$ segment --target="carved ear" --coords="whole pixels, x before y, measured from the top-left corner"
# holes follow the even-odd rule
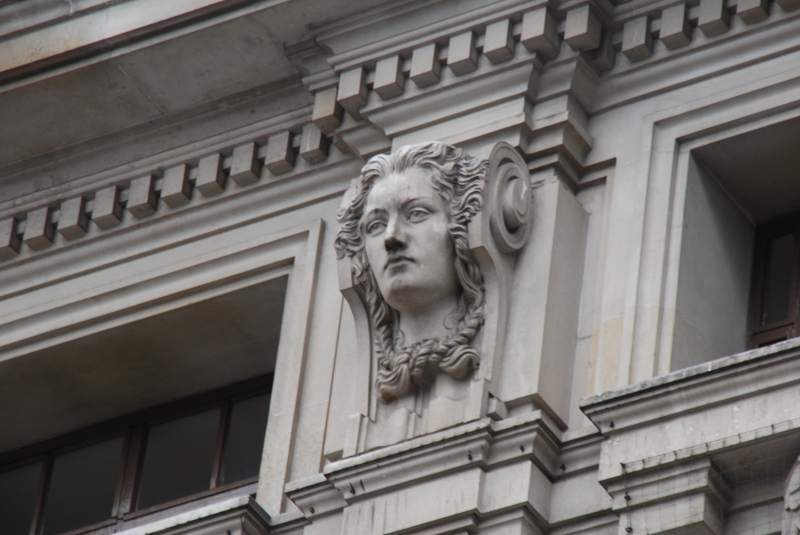
[[[490,227],[493,239],[500,250],[508,255],[521,249],[526,242],[530,233],[530,220],[532,188],[526,163],[515,149],[507,143],[498,143],[490,154],[484,198],[484,210],[490,214]]]

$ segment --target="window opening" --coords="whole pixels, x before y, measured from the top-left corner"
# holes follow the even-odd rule
[[[3,455],[0,459],[0,524],[3,535],[56,535],[81,528],[92,529],[209,494],[252,483],[257,480],[267,423],[272,376],[269,375],[122,418],[97,426],[105,432],[87,430],[24,449],[24,453]]]
[[[98,523],[111,517],[114,503],[119,469],[121,464],[124,438],[120,437],[56,456],[53,461],[47,497],[44,503],[43,535],[55,535],[87,525]]]
[[[0,474],[0,517],[2,521],[3,531],[8,535],[29,535],[35,511],[42,470],[42,462],[38,462]]]
[[[265,436],[269,406],[269,395],[264,394],[234,404],[231,413],[228,435],[220,477],[220,484],[258,476],[262,454],[262,448],[263,438],[260,442],[257,438]]]
[[[769,257],[767,265],[766,289],[762,325],[784,320],[789,316],[789,294],[791,287],[794,250],[794,236],[790,233],[771,240]]]
[[[750,348],[761,347],[798,336],[798,273],[800,250],[800,216],[791,216],[760,227],[757,232],[753,276],[753,295],[751,301],[751,327]]]
[[[137,509],[143,509],[209,489],[221,410],[218,408],[155,426],[149,429],[141,478]]]

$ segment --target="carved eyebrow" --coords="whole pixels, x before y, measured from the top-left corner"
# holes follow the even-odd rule
[[[435,197],[431,196],[420,196],[409,199],[407,199],[401,203],[400,210],[405,210],[410,205],[418,202],[422,202],[432,209],[436,210],[436,206],[432,206],[431,200]],[[375,207],[364,213],[361,220],[364,224],[365,223],[378,216],[387,214],[389,212],[385,208]]]
[[[401,209],[404,209],[409,205],[419,201],[429,201],[434,198],[431,196],[418,196],[420,197],[416,197],[409,199],[408,199],[401,204]]]
[[[363,219],[366,220],[379,214],[384,214],[388,211],[382,208],[373,208],[363,215]]]

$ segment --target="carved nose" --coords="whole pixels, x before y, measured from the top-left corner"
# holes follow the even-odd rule
[[[405,247],[405,243],[394,234],[389,234],[391,235],[387,235],[384,241],[386,250],[387,252],[392,253],[397,252],[401,250]]]
[[[403,232],[399,227],[397,218],[393,217],[389,219],[384,235],[384,242],[386,251],[390,253],[396,252],[402,249],[406,246],[405,240],[403,238]]]

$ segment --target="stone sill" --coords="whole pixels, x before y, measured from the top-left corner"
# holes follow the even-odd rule
[[[198,499],[145,515],[128,521],[118,522],[112,526],[89,530],[85,532],[75,531],[70,533],[83,533],[83,535],[104,535],[112,532],[118,535],[189,535],[197,533],[207,533],[209,529],[213,532],[225,533],[228,529],[232,533],[245,533],[249,535],[262,535],[268,533],[268,526],[272,521],[267,513],[257,504],[252,496],[255,492],[257,484],[253,483],[219,494]]]
[[[744,399],[755,399],[776,391],[784,391],[800,382],[800,337],[791,340],[729,356],[583,399],[580,403],[580,408],[605,437],[616,435],[636,428],[674,420],[699,411],[707,412],[717,406],[730,405]],[[783,418],[764,431],[755,434],[787,432],[800,427],[800,419]]]

